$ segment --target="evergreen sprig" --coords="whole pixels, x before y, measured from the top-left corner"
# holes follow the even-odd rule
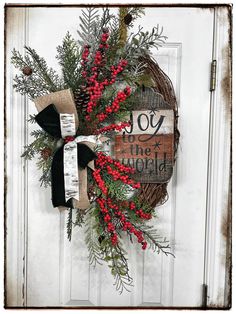
[[[51,170],[52,160],[52,156],[51,156],[46,159],[40,158],[37,163],[37,166],[39,170],[41,170],[42,175],[41,175],[39,179],[40,185],[45,187],[45,188],[51,185]]]
[[[37,54],[35,50],[29,47],[25,46],[26,56],[22,56],[19,52],[13,49],[11,61],[14,66],[18,69],[22,71],[24,67],[28,67],[32,69],[32,73],[30,76],[26,76],[22,73],[15,76],[13,86],[17,92],[23,95],[28,95],[30,100],[48,93],[53,92],[60,90],[62,86],[62,82],[57,73],[53,69],[48,67],[45,59],[41,57]]]
[[[90,265],[94,266],[94,268],[97,264],[101,265],[104,260],[104,253],[101,249],[101,247],[99,241],[99,237],[102,235],[98,235],[98,232],[95,218],[93,214],[94,212],[94,208],[93,208],[87,213],[86,217],[85,228],[85,242],[86,242],[89,254],[89,259]]]
[[[30,144],[25,146],[25,149],[23,155],[22,153],[22,157],[24,157],[29,160],[30,160],[35,157],[35,155],[40,153],[45,147],[55,150],[56,146],[56,140],[49,135],[49,134],[42,130],[35,130],[31,132],[30,135],[36,139],[31,143]]]
[[[165,41],[167,37],[163,35],[163,28],[160,28],[158,24],[156,27],[153,27],[151,32],[145,31],[147,32],[143,32],[143,27],[139,26],[137,33],[131,33],[124,48],[124,55],[127,60],[131,61],[137,59],[141,56],[145,54],[151,55],[151,48],[155,48],[157,49],[162,46]]]
[[[75,221],[73,223],[74,227],[77,226],[82,227],[84,225],[86,212],[84,211],[86,210],[76,209],[76,214]]]
[[[68,213],[66,227],[67,233],[67,237],[69,241],[71,241],[72,235],[72,230],[73,220],[72,222],[73,216],[73,210],[72,208],[68,208]]]
[[[34,65],[34,69],[33,69],[45,83],[49,92],[53,92],[57,91],[61,89],[61,81],[58,74],[57,75],[56,71],[51,68],[48,67],[46,62],[44,58],[40,57],[35,50],[30,47],[26,46],[25,47],[26,53],[31,57]]]
[[[127,252],[125,251],[120,242],[117,246],[109,247],[107,251],[105,249],[106,255],[104,259],[107,262],[112,274],[113,275],[115,280],[114,284],[116,288],[116,289],[120,294],[125,290],[129,292],[130,292],[130,287],[134,286],[133,285],[133,280],[130,274],[128,262],[128,259],[126,258]]]
[[[63,40],[62,45],[57,47],[57,53],[58,53],[56,57],[57,58],[62,69],[63,78],[64,82],[64,88],[70,88],[74,91],[79,88],[81,77],[81,68],[80,64],[81,60],[81,51],[79,46],[75,39],[72,38],[71,34],[68,32]]]
[[[79,39],[79,44],[84,45],[89,44],[93,44],[96,39],[94,33],[95,28],[96,30],[96,23],[99,18],[99,10],[94,7],[87,7],[87,8],[81,10],[81,16],[79,16],[80,23],[79,24],[80,29],[77,32],[80,38]]]
[[[171,251],[171,246],[170,248],[169,242],[165,237],[161,236],[157,230],[154,227],[147,224],[139,224],[135,226],[138,230],[142,231],[143,234],[145,239],[149,244],[150,248],[154,251],[152,252],[157,252],[158,254],[161,252],[166,255],[170,255],[174,257],[174,255]]]
[[[118,181],[114,181],[114,180],[111,175],[110,175],[105,172],[104,171],[103,178],[103,179],[105,183],[108,188],[108,192],[111,197],[111,198],[116,199],[119,201],[126,200],[128,195],[132,192],[135,190],[130,186],[126,184],[125,185],[122,181],[116,180]]]
[[[28,145],[25,146],[24,149],[22,156],[23,157],[28,160],[31,160],[37,156],[38,157],[37,166],[39,170],[41,170],[42,174],[39,180],[41,185],[45,187],[50,186],[51,182],[51,170],[52,156],[57,146],[57,141],[49,135],[49,134],[42,130],[35,130],[30,133],[31,136],[35,138],[35,140]],[[42,153],[45,149],[49,149],[51,151],[51,155],[46,158],[43,157]],[[30,115],[30,120],[33,124],[34,120],[34,117]]]
[[[143,16],[144,14],[145,16],[145,11],[143,7],[139,7],[137,6],[135,7],[129,7],[128,10],[127,14],[130,14],[132,17],[132,21],[128,24],[130,25],[127,25],[128,28],[132,28],[134,25],[134,21],[139,18]]]

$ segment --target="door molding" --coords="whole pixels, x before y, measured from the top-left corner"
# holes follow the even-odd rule
[[[28,40],[28,8],[22,8],[22,10],[12,9],[8,12],[6,9],[6,30],[7,34],[6,39],[6,57],[5,61],[7,74],[6,79],[5,117],[6,121],[5,129],[6,143],[5,151],[6,155],[6,159],[5,163],[6,169],[6,194],[5,223],[6,227],[5,231],[6,237],[6,264],[5,269],[6,287],[5,285],[6,294],[5,305],[9,307],[14,306],[18,306],[25,307],[27,300],[27,229],[28,201],[28,173],[27,160],[18,157],[22,155],[25,146],[28,142],[28,102],[27,98],[15,93],[12,86],[12,81],[16,72],[10,60],[11,53],[14,47],[24,55],[24,45],[26,45]]]
[[[214,43],[212,56],[213,60],[217,60],[216,87],[215,91],[211,93],[211,103],[209,135],[208,184],[206,214],[206,230],[205,253],[205,269],[203,283],[208,286],[207,293],[207,307],[228,307],[230,300],[230,280],[229,276],[230,272],[231,254],[230,250],[231,222],[231,203],[230,198],[231,189],[230,185],[231,171],[230,164],[231,152],[230,150],[231,140],[231,66],[230,27],[231,7],[228,6],[224,7],[216,7],[214,18]]]

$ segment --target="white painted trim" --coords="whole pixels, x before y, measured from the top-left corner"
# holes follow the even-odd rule
[[[7,191],[6,200],[7,210],[6,226],[7,230],[6,245],[6,263],[7,261],[6,275],[7,283],[5,288],[7,293],[6,306],[26,306],[27,276],[27,221],[28,203],[27,192],[28,188],[27,181],[28,183],[27,163],[24,159],[20,157],[23,152],[24,146],[27,145],[28,139],[27,114],[28,102],[26,98],[21,96],[13,91],[12,81],[16,73],[9,56],[6,61],[6,70],[7,74],[6,89],[6,153],[7,161],[6,165],[7,169]],[[14,47],[23,54],[24,50],[23,48],[27,41],[28,28],[27,30],[28,9],[23,8],[20,10],[12,9],[7,12],[7,27],[6,55],[10,56]]]
[[[205,266],[204,283],[208,286],[207,301],[207,306],[214,307],[228,307],[226,302],[228,290],[226,286],[226,281],[227,271],[226,267],[227,253],[227,240],[222,233],[222,229],[228,223],[227,219],[228,211],[228,201],[230,190],[229,182],[230,178],[230,161],[231,103],[230,90],[228,95],[226,95],[225,85],[227,79],[228,84],[231,84],[231,78],[230,51],[229,42],[230,24],[227,7],[219,7],[215,9],[215,27],[213,54],[213,60],[217,59],[217,75],[216,90],[212,93],[211,98],[210,134],[209,147],[208,176],[208,192],[206,220]]]

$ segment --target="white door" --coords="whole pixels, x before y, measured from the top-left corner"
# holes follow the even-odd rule
[[[29,45],[48,61],[48,64],[56,69],[58,65],[55,59],[56,49],[68,29],[76,39],[79,20],[80,8],[24,7],[7,9],[7,70],[6,93],[7,145],[7,306],[79,306],[137,306],[160,307],[182,306],[187,307],[201,307],[203,303],[203,287],[208,286],[207,305],[214,303],[224,307],[224,297],[226,240],[220,236],[220,223],[224,213],[221,211],[224,205],[223,194],[227,193],[229,170],[229,128],[225,117],[216,118],[224,104],[224,99],[221,103],[214,101],[221,99],[220,88],[217,96],[210,92],[210,66],[213,58],[221,55],[220,45],[227,44],[227,8],[215,9],[203,8],[164,7],[146,8],[146,15],[136,23],[149,30],[157,23],[164,28],[164,33],[168,38],[167,43],[154,54],[155,59],[172,80],[176,92],[179,108],[179,128],[181,136],[174,176],[169,185],[169,200],[164,206],[157,208],[158,218],[155,223],[160,232],[169,239],[175,258],[155,254],[147,251],[143,253],[135,246],[127,246],[131,271],[134,279],[134,286],[130,292],[117,293],[113,284],[113,279],[105,265],[94,268],[89,265],[87,257],[88,253],[84,241],[84,229],[73,229],[72,243],[68,242],[65,229],[67,212],[53,209],[50,200],[50,189],[40,188],[38,180],[40,175],[37,170],[34,161],[25,163],[20,157],[24,145],[30,141],[29,135],[32,126],[27,123],[28,115],[36,112],[33,103],[15,93],[12,88],[12,81],[15,71],[10,64],[10,51],[14,47],[22,52],[24,44]],[[215,174],[213,167],[221,174],[221,159],[214,160],[219,148],[218,141],[225,144],[222,154],[226,167],[221,177],[212,182]],[[217,192],[222,194],[222,198],[214,205],[220,207],[217,215],[212,207]],[[215,125],[215,121],[222,126],[220,134]],[[212,245],[212,229],[217,234]],[[220,251],[223,264],[218,263]],[[217,104],[216,109],[211,109],[213,104]],[[218,47],[215,41],[218,37]]]

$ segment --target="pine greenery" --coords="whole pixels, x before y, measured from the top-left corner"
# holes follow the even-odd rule
[[[19,52],[14,49],[12,53],[11,61],[14,66],[20,70],[27,66],[32,69],[32,75],[26,76],[22,73],[18,75],[14,78],[14,82],[13,86],[17,92],[23,95],[27,95],[31,99],[41,96],[48,93],[57,91],[62,89],[62,82],[58,74],[53,69],[48,67],[45,59],[41,57],[37,54],[35,50],[29,47],[25,46],[26,54],[24,58]]]
[[[127,43],[124,48],[124,54],[126,59],[129,60],[133,60],[140,57],[140,55],[144,55],[149,54],[151,53],[150,49],[152,48],[156,48],[157,49],[162,46],[162,44],[166,41],[167,37],[163,35],[163,28],[160,29],[158,24],[157,26],[153,28],[151,32],[143,32],[143,27],[139,26],[138,31],[137,33],[131,33],[128,39]]]
[[[72,222],[73,216],[73,210],[72,208],[68,208],[68,213],[66,226],[67,232],[67,237],[70,242],[71,240],[72,236],[72,232],[73,220]]]
[[[120,181],[114,181],[114,180],[110,174],[104,173],[103,176],[103,180],[105,181],[106,185],[108,188],[108,192],[111,197],[116,199],[120,201],[123,201],[127,199],[127,195],[134,191],[131,186],[127,185],[126,185]]]
[[[81,50],[77,43],[72,37],[68,31],[66,35],[63,40],[62,45],[57,47],[57,53],[58,53],[56,57],[62,69],[63,78],[64,84],[64,88],[70,88],[74,91],[77,91],[76,90],[80,84],[81,78],[81,70],[80,66],[81,54]]]
[[[97,8],[89,7],[82,10],[81,16],[79,16],[80,23],[79,26],[80,29],[77,32],[79,36],[79,44],[82,45],[88,44],[92,45],[96,40],[94,32],[96,30],[97,22],[98,18],[99,20],[99,12]]]
[[[104,260],[104,254],[101,250],[99,240],[101,236],[100,234],[98,237],[98,233],[96,229],[95,218],[92,214],[92,210],[90,210],[87,215],[86,219],[85,228],[86,228],[85,233],[85,241],[87,245],[89,254],[89,261],[91,265],[95,267],[98,264],[102,265],[102,263]]]
[[[51,185],[51,170],[52,156],[55,151],[57,148],[57,141],[47,133],[43,130],[42,129],[38,130],[33,130],[30,134],[34,139],[35,137],[34,141],[24,147],[24,153],[21,155],[28,160],[32,160],[33,158],[38,157],[37,166],[39,170],[40,170],[42,174],[39,180],[42,187],[43,185],[45,188]],[[42,157],[42,152],[46,149],[47,149],[51,151],[51,155],[46,158]],[[27,120],[31,123],[35,123],[34,115],[30,115],[29,120]]]
[[[132,286],[133,280],[130,276],[129,273],[128,259],[126,257],[127,253],[122,246],[121,243],[116,246],[111,246],[110,240],[108,234],[104,233],[104,229],[96,223],[99,218],[99,210],[94,208],[90,210],[87,216],[86,225],[85,236],[85,241],[87,245],[89,253],[89,258],[90,264],[94,266],[94,267],[98,264],[102,265],[105,261],[107,263],[114,278],[114,284],[119,293],[122,293],[124,289],[128,291],[130,286]]]

